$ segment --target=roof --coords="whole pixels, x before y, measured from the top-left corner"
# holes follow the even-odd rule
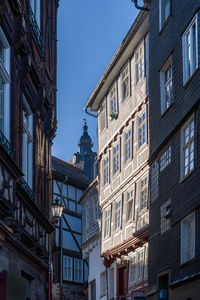
[[[144,11],[140,11],[133,24],[115,54],[111,62],[104,73],[99,82],[86,104],[84,110],[85,108],[86,112],[89,107],[91,111],[97,111],[102,100],[105,95],[116,77],[121,70],[124,65],[131,56],[134,50],[137,46],[143,36],[148,32],[149,28],[148,16],[148,12]]]
[[[90,181],[88,177],[87,177],[83,174],[83,170],[71,164],[53,156],[52,157],[52,169],[54,177],[57,177],[57,179],[62,181],[66,180],[66,182],[70,183],[84,189],[89,185]]]

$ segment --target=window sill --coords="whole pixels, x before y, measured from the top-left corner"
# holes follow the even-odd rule
[[[171,12],[163,25],[159,30],[159,35],[161,36],[167,26],[169,22],[172,17],[172,16]]]
[[[193,257],[193,258],[189,260],[186,262],[180,264],[181,269],[182,268],[187,265],[194,264],[192,263],[196,262],[197,258],[196,260],[196,257]]]
[[[161,118],[165,117],[165,115],[170,111],[168,110],[172,110],[171,109],[174,105],[175,102],[173,100],[172,102],[168,108],[162,113],[161,114]]]
[[[186,175],[182,178],[180,179],[179,183],[183,183],[190,175],[191,177],[191,174],[193,174],[195,170],[195,168],[192,170]]]
[[[199,66],[197,68],[193,73],[188,79],[184,84],[183,82],[183,88],[186,89],[187,89],[187,88],[195,75],[199,70],[200,69]]]

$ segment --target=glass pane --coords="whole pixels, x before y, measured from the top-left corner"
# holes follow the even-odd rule
[[[77,201],[79,201],[80,197],[81,197],[83,192],[81,191],[83,190],[77,189],[76,188],[77,197]]]
[[[76,244],[70,232],[63,230],[63,248],[75,251],[79,251],[79,249]]]
[[[67,220],[71,229],[74,231],[81,232],[81,219],[70,215],[67,215]]]
[[[68,197],[71,199],[76,200],[75,191],[75,187],[74,187],[70,185],[68,185]]]
[[[69,199],[69,210],[74,211],[75,212],[76,210],[75,205],[76,207],[76,203],[74,201],[70,201]]]

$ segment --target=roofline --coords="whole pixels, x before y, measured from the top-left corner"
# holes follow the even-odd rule
[[[87,110],[90,106],[91,107],[95,100],[95,99],[103,85],[106,80],[108,76],[111,72],[115,64],[116,64],[120,57],[127,47],[130,41],[133,37],[135,35],[135,31],[136,27],[141,20],[142,17],[148,15],[148,12],[146,11],[140,11],[131,27],[126,35],[118,49],[113,57],[113,58],[107,68],[100,80],[89,99],[86,104],[84,108],[84,109],[88,114]]]

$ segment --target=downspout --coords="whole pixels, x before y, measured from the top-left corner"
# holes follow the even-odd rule
[[[149,11],[149,9],[145,7],[141,6],[138,5],[138,0],[132,0],[130,1],[134,2],[136,8],[140,10],[147,11]]]
[[[85,107],[84,109],[86,114],[87,114],[93,117],[97,118],[97,115],[95,115],[87,111],[88,109],[88,107]]]

